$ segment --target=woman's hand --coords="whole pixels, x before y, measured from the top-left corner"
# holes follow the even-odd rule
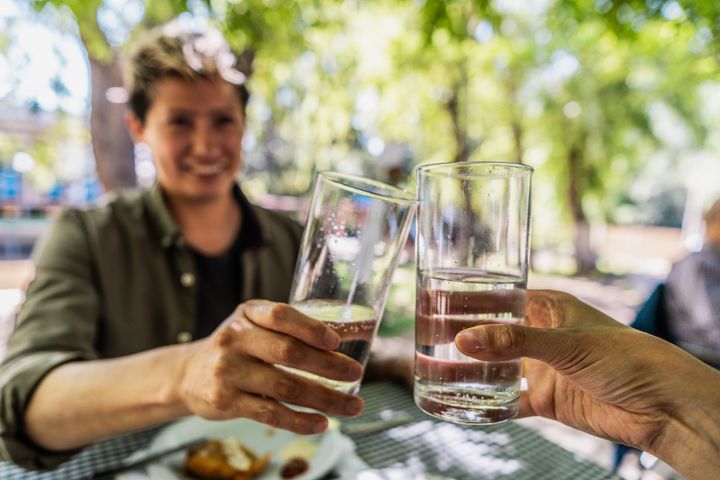
[[[353,381],[361,378],[363,370],[360,364],[346,356],[333,351],[340,345],[340,338],[331,328],[285,304],[262,301],[249,301],[240,305],[232,315],[208,338],[195,342],[182,370],[178,395],[188,410],[200,416],[211,419],[246,417],[280,428],[303,434],[316,433],[327,429],[327,420],[323,415],[296,411],[281,404],[280,402],[313,409],[326,414],[352,416],[360,413],[364,405],[360,397],[341,393],[318,383],[288,372],[275,365],[282,365],[307,371],[311,373],[336,380]]]
[[[465,330],[455,338],[456,345],[463,353],[480,360],[506,360],[526,356],[524,367],[529,389],[521,395],[520,416],[538,415],[557,420],[580,430],[653,453],[693,478],[706,478],[707,473],[720,471],[718,456],[720,452],[720,374],[680,349],[662,340],[625,326],[567,294],[548,291],[528,291],[526,307],[527,326],[507,325],[480,326]]]

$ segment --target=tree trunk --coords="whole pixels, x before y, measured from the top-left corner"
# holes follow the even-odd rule
[[[582,177],[583,173],[582,165],[583,159],[583,151],[574,143],[568,151],[568,169],[569,173],[568,192],[568,200],[570,209],[574,223],[575,230],[574,239],[574,254],[578,272],[585,273],[595,270],[596,253],[592,250],[590,239],[590,226],[582,207],[582,199],[580,187],[583,181]]]
[[[468,137],[466,120],[462,117],[460,97],[461,89],[466,85],[464,69],[461,69],[461,80],[454,85],[445,106],[451,119],[453,134],[456,144],[456,149],[454,162],[464,162],[468,161],[471,153],[470,142]],[[454,248],[458,255],[468,259],[472,257],[471,246],[469,239],[477,221],[475,209],[473,207],[473,197],[468,180],[459,180],[459,189],[464,193],[464,204],[457,220],[456,236],[453,238]]]
[[[521,124],[518,118],[514,118],[511,122],[511,128],[513,140],[514,148],[514,161],[519,164],[524,164],[524,155],[523,142],[524,132]]]
[[[113,52],[112,63],[102,62],[90,56],[92,87],[90,125],[93,149],[98,177],[106,191],[112,191],[136,186],[133,143],[130,136],[125,121],[126,103],[111,103],[106,96],[108,88],[122,86],[122,72],[120,58],[118,52]]]
[[[445,106],[451,118],[453,134],[456,144],[455,162],[463,162],[468,160],[471,153],[467,130],[461,117],[459,102],[460,86],[456,86],[452,90],[450,96],[446,102]]]
[[[517,76],[513,69],[508,72],[508,76],[505,85],[507,89],[508,104],[510,115],[509,119],[514,149],[514,162],[520,164],[524,164],[524,132],[522,124],[522,116],[520,112],[520,101],[518,97],[518,90],[516,80]]]

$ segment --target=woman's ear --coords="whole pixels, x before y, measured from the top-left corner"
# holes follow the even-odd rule
[[[132,112],[128,111],[125,116],[126,123],[130,134],[135,144],[143,142],[143,125],[141,120]]]

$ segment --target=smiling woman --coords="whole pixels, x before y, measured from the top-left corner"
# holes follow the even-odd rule
[[[210,419],[245,417],[299,433],[316,433],[328,427],[323,415],[292,410],[283,404],[293,404],[331,415],[358,415],[363,401],[286,372],[277,366],[291,367],[340,381],[357,381],[363,368],[356,362],[334,351],[341,340],[331,328],[280,302],[287,300],[302,229],[291,220],[249,203],[235,181],[242,163],[241,149],[247,93],[243,76],[225,40],[218,31],[187,32],[172,24],[152,33],[130,58],[128,123],[135,141],[148,145],[157,167],[157,182],[148,191],[123,193],[96,208],[63,212],[35,254],[36,272],[8,343],[8,354],[0,367],[0,455],[29,467],[48,469],[67,459],[76,450],[97,440],[193,414]]]

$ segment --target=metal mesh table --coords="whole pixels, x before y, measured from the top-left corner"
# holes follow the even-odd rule
[[[410,414],[414,419],[412,423],[376,433],[350,435],[356,446],[356,453],[371,467],[398,467],[407,472],[407,479],[415,478],[425,473],[456,479],[469,479],[596,480],[605,479],[620,480],[620,478],[594,463],[579,458],[533,431],[512,422],[483,427],[465,427],[439,421],[426,415],[416,407],[409,392],[400,386],[384,382],[365,385],[360,393],[366,400],[366,412],[359,418],[347,420],[349,424],[356,423],[402,411]],[[86,449],[73,459],[52,472],[39,473],[27,471],[0,461],[0,480],[59,480],[88,479],[94,472],[112,467],[134,451],[147,446],[162,427],[150,430],[131,434],[98,443]]]
[[[149,430],[130,434],[97,443],[85,449],[72,459],[53,471],[40,473],[26,470],[4,462],[0,462],[0,480],[70,480],[89,479],[93,473],[118,465],[121,460],[137,450],[146,447],[161,428],[156,428]]]
[[[385,467],[398,466],[408,471],[409,479],[423,471],[455,479],[479,479],[578,480],[620,479],[616,475],[594,463],[578,458],[574,454],[547,440],[534,431],[513,422],[507,422],[493,426],[473,427],[461,426],[440,421],[425,414],[416,407],[410,393],[400,386],[387,383],[373,383],[362,388],[362,395],[366,401],[366,411],[361,418],[348,420],[347,423],[361,422],[368,417],[382,415],[383,411],[403,411],[411,414],[415,419],[413,423],[375,434],[362,435],[352,435],[358,455],[372,467]]]

